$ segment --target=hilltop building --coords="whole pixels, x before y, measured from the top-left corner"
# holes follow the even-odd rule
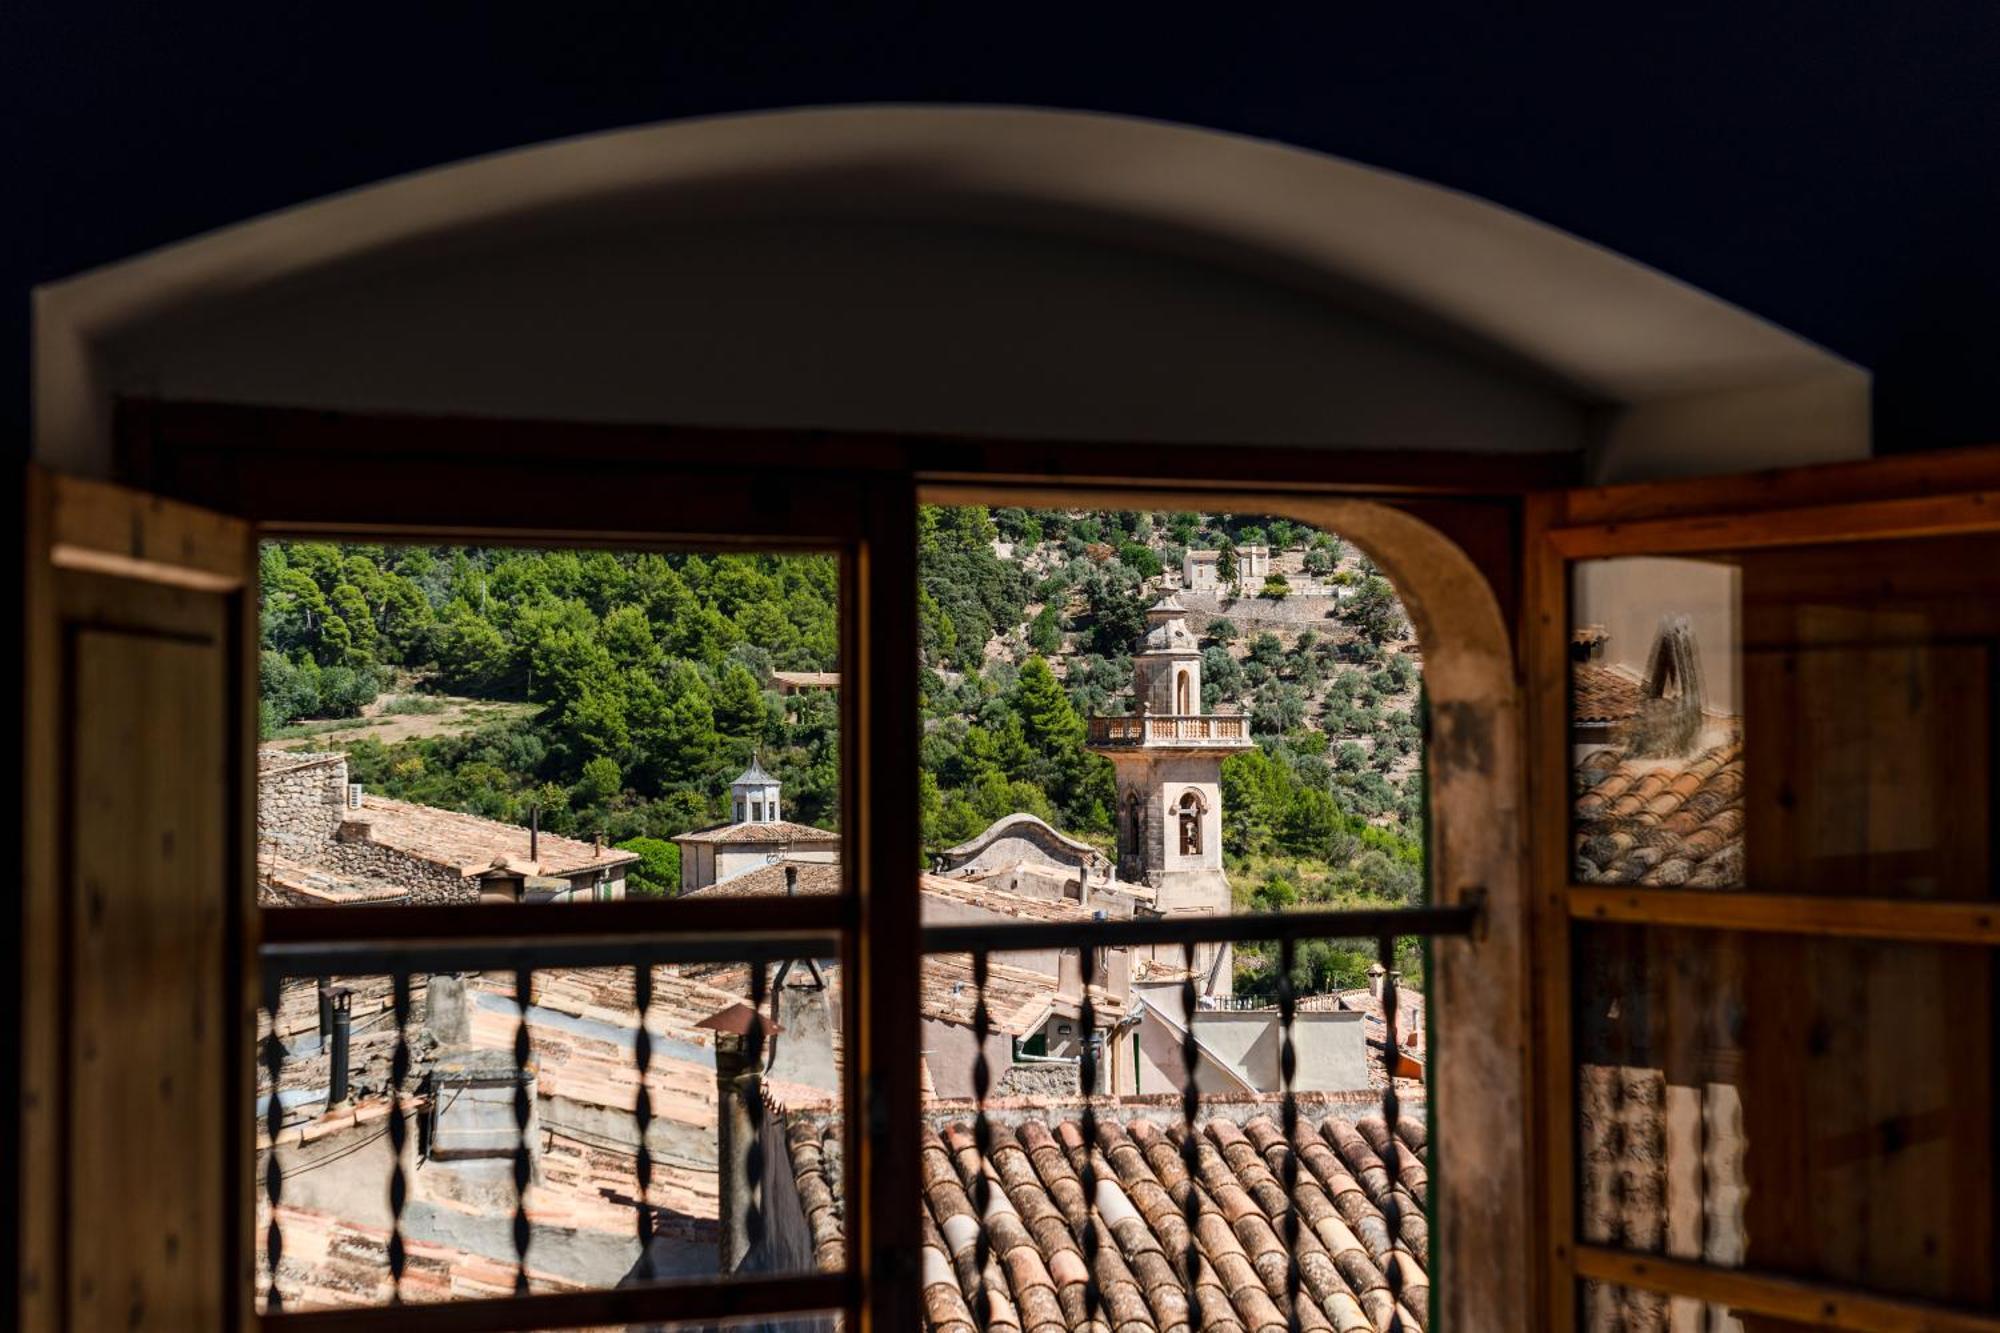
[[[1221,550],[1191,550],[1185,551],[1182,564],[1182,586],[1191,591],[1204,592],[1220,590],[1226,584],[1219,570]],[[1236,581],[1242,586],[1255,588],[1272,572],[1271,553],[1266,545],[1234,547],[1237,563]]]

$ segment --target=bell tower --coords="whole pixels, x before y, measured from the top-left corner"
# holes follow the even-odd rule
[[[1202,712],[1200,651],[1179,600],[1167,593],[1147,610],[1147,627],[1134,656],[1134,710],[1127,716],[1090,719],[1090,749],[1110,759],[1117,773],[1118,877],[1155,888],[1158,908],[1166,915],[1229,912],[1231,895],[1221,856],[1221,764],[1229,754],[1252,747],[1247,716]],[[1226,959],[1216,989],[1228,990]]]

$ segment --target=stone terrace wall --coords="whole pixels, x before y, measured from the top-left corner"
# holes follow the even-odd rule
[[[340,753],[264,751],[259,754],[258,829],[260,841],[290,848],[319,848],[332,841],[344,815],[348,773],[346,756]]]
[[[1182,590],[1176,594],[1189,612],[1187,618],[1190,628],[1199,634],[1204,634],[1210,621],[1220,617],[1227,618],[1246,634],[1263,629],[1299,629],[1311,627],[1331,636],[1343,632],[1344,626],[1336,614],[1341,598],[1295,594],[1276,600],[1247,595],[1233,598],[1224,593]]]

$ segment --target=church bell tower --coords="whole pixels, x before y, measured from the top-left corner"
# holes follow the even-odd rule
[[[1118,877],[1155,888],[1158,908],[1165,914],[1226,914],[1232,899],[1221,855],[1221,763],[1229,754],[1253,746],[1247,716],[1202,712],[1200,651],[1179,600],[1167,593],[1147,610],[1148,625],[1134,656],[1134,708],[1127,716],[1090,719],[1090,749],[1110,759],[1117,773]],[[1218,989],[1227,990],[1226,974]]]

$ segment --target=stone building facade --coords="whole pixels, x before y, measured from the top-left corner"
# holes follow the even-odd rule
[[[367,903],[472,903],[502,895],[522,901],[616,899],[624,896],[626,869],[638,860],[636,854],[466,814],[375,795],[351,782],[345,754],[264,749],[259,754],[258,847],[260,899],[270,905],[337,905]]]

